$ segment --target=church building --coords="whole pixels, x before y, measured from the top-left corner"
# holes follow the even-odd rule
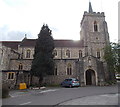
[[[55,56],[54,58],[55,62],[55,66],[54,75],[48,76],[44,78],[44,82],[48,84],[60,84],[64,79],[69,78],[78,78],[81,86],[92,85],[104,85],[107,80],[108,80],[109,76],[108,70],[107,69],[107,65],[104,59],[104,49],[107,44],[109,44],[109,35],[106,21],[105,20],[105,16],[104,12],[93,12],[91,2],[89,2],[89,6],[88,13],[86,10],[84,13],[80,24],[81,28],[80,35],[80,40],[76,41],[70,40],[54,40],[55,47],[54,52]],[[26,37],[21,41],[1,41],[0,44],[0,56],[1,60],[0,62],[1,68],[0,66],[0,71],[2,71],[3,76],[3,82],[7,82],[11,85],[19,84],[21,82],[25,82],[28,86],[30,83],[30,75],[29,71],[30,71],[33,58],[35,45],[36,43],[36,39],[29,39]],[[35,76],[33,80],[34,85],[38,83],[38,81],[36,77]]]

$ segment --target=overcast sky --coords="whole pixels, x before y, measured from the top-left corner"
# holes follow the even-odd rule
[[[84,11],[88,11],[89,1],[89,0],[0,0],[0,40],[22,40],[24,37],[25,33],[27,34],[27,38],[34,39],[36,39],[39,32],[43,24],[48,24],[49,28],[52,30],[52,34],[54,39],[72,39],[77,40],[75,39],[80,39],[80,33],[79,35],[80,29],[80,23],[83,16]],[[118,1],[120,0],[91,0],[93,11],[98,12],[105,12],[106,20],[108,25],[108,29],[111,43],[112,42],[116,42],[118,39]]]

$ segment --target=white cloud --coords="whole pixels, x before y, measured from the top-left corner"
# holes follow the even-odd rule
[[[30,32],[30,34],[29,38],[37,38],[37,35],[39,32],[43,23],[47,23],[50,28],[52,29],[53,37],[56,39],[73,39],[80,38],[79,31],[80,33],[80,22],[83,16],[84,11],[88,11],[88,0],[80,1],[82,0],[1,0],[0,3],[0,12],[1,14],[0,27],[4,27],[6,25],[9,27],[8,32],[13,31],[11,32],[15,31],[26,32]],[[117,29],[117,22],[118,24],[117,17],[117,7],[117,0],[110,0],[108,4],[108,1],[106,0],[91,0],[93,8],[93,10],[97,12],[100,11],[104,11],[106,16],[106,20],[108,24],[108,28],[110,35],[111,40],[117,39],[118,32]],[[6,38],[1,38],[5,40],[7,37],[6,35]],[[20,39],[19,36],[18,39]]]
[[[10,27],[6,25],[2,27],[0,27],[0,36],[1,34],[0,40],[22,40],[25,36],[26,32],[29,36],[29,37],[33,37],[32,36],[30,32],[22,31],[16,31],[18,30],[14,31],[13,29],[13,31],[8,28]]]

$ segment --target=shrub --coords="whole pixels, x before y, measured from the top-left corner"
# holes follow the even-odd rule
[[[111,80],[113,81],[108,81],[107,80],[106,85],[112,85],[116,84],[116,80]]]
[[[62,87],[58,84],[47,84],[49,85],[45,85],[48,87]]]
[[[2,87],[2,98],[6,98],[9,97],[9,89],[7,85],[5,84],[3,84]]]

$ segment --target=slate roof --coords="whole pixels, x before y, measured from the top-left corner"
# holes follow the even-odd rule
[[[13,49],[17,49],[19,44],[21,47],[35,47],[36,41],[36,39],[24,39],[21,41],[2,41],[3,45],[9,47]],[[69,40],[54,40],[55,47],[83,47],[83,41],[77,40],[79,41]]]
[[[83,41],[78,40],[80,41],[68,40],[56,40],[54,41],[55,47],[83,47]]]
[[[23,39],[23,40],[20,44],[21,47],[35,47],[36,41],[38,39]]]
[[[18,45],[22,42],[20,41],[1,41],[2,45],[7,46],[5,47],[9,47],[16,50],[18,49]]]
[[[55,47],[83,47],[83,41],[82,41],[78,40],[80,41],[68,40],[54,40]],[[22,47],[34,47],[36,43],[36,39],[26,39],[22,41],[20,45]]]

